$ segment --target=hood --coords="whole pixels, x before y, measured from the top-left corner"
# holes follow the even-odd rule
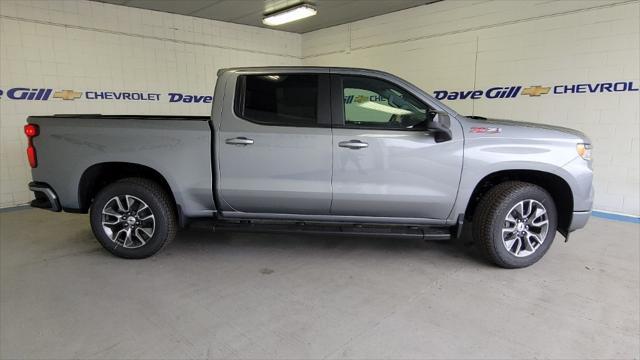
[[[503,119],[494,119],[477,116],[466,117],[472,120],[475,126],[480,125],[490,125],[498,127],[515,127],[539,129],[556,131],[574,136],[581,139],[587,143],[591,142],[588,136],[582,132],[574,129],[558,126],[546,124],[528,122]]]

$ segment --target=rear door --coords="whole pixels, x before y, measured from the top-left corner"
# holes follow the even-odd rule
[[[435,116],[434,110],[407,90],[386,80],[363,76],[332,75],[332,91],[334,111],[334,133],[333,198],[331,213],[337,215],[440,219],[447,218],[455,202],[462,167],[463,143],[460,130],[454,129],[454,139],[438,143],[433,134],[423,130],[413,129],[416,125]]]
[[[222,211],[235,211],[248,213],[329,214],[331,201],[332,135],[330,123],[329,74],[291,73],[239,75],[235,86],[234,109],[224,108],[218,137],[220,184],[219,183]]]

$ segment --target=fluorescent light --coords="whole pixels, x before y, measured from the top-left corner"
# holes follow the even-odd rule
[[[317,13],[317,9],[311,5],[307,4],[299,4],[299,5],[282,10],[268,15],[263,18],[263,24],[270,26],[276,26],[299,20],[305,18],[316,15]]]

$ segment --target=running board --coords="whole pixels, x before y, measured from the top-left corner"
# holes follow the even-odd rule
[[[445,227],[409,226],[399,225],[355,224],[336,223],[330,222],[325,223],[317,222],[296,222],[276,221],[254,220],[219,220],[212,222],[208,222],[208,227],[213,225],[214,231],[232,231],[243,232],[276,233],[318,234],[331,235],[364,236],[368,236],[398,238],[408,238],[439,241],[444,240],[449,240],[452,238],[451,227]],[[202,223],[197,227],[201,227],[206,224]]]

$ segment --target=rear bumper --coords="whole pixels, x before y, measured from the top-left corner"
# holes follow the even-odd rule
[[[58,198],[55,192],[48,184],[40,182],[30,182],[28,186],[31,191],[34,192],[35,199],[31,201],[30,206],[37,208],[45,209],[57,212],[61,211],[61,206]]]
[[[580,229],[584,227],[588,221],[588,220],[591,215],[591,210],[587,211],[573,212],[572,220],[570,225],[569,228],[569,232],[571,232]]]

